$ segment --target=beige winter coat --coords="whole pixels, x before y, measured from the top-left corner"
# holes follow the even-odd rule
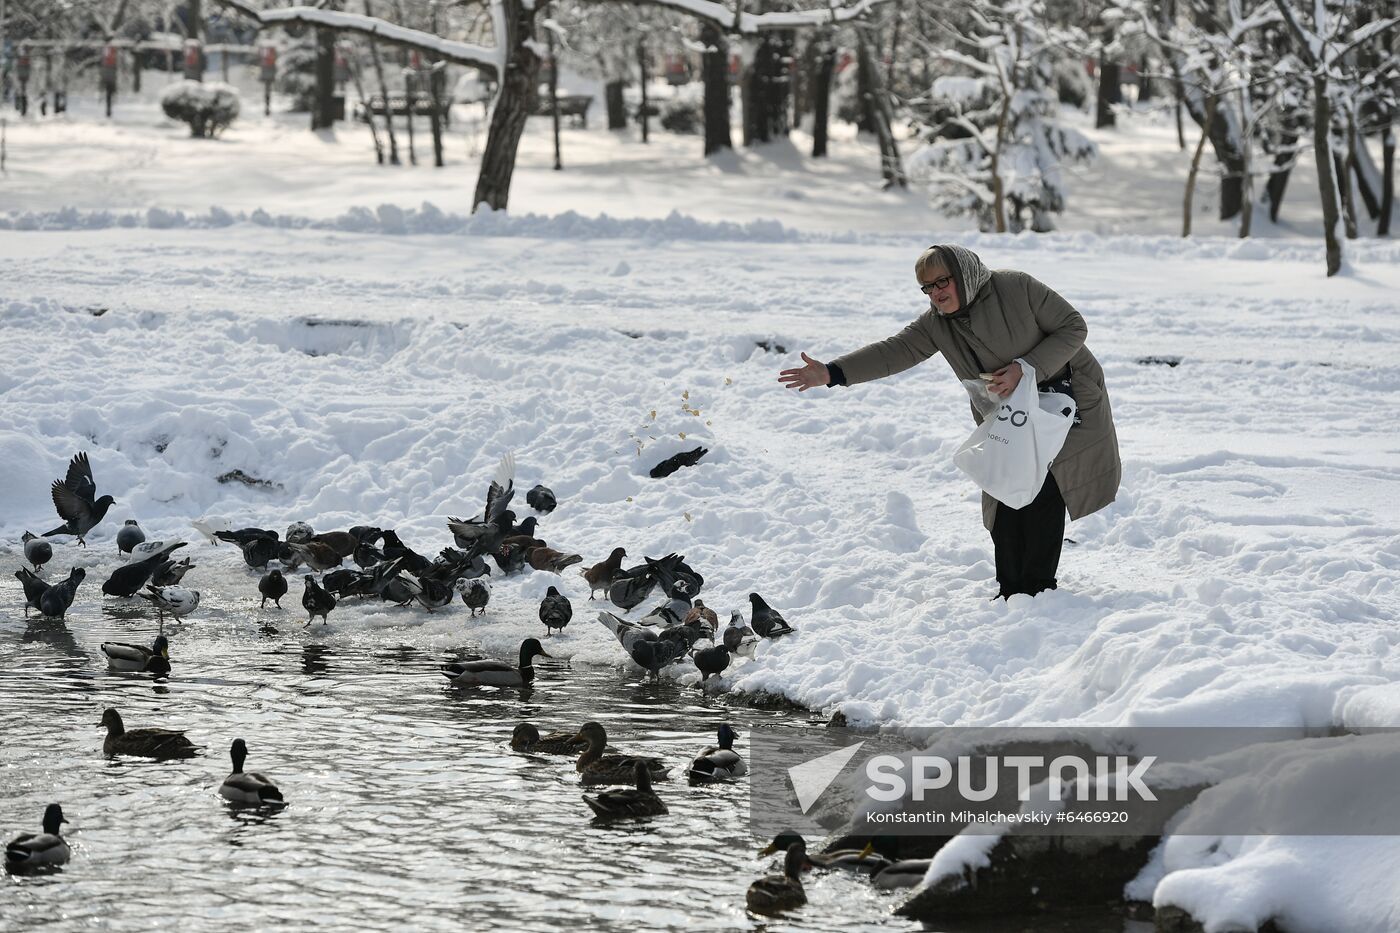
[[[1092,513],[1114,501],[1122,475],[1118,445],[1101,366],[1084,344],[1088,327],[1078,312],[1061,296],[1028,274],[1008,270],[988,271],[974,252],[955,246],[943,246],[943,255],[957,280],[961,310],[947,317],[931,308],[897,334],[831,361],[841,369],[849,386],[902,372],[941,351],[959,380],[977,380],[979,372],[992,372],[1020,357],[1033,366],[1038,383],[1062,376],[1067,363],[1072,369],[1071,385],[1078,405],[1081,423],[1073,427],[1051,470],[1073,519]],[[992,529],[998,502],[983,494],[983,516],[986,527]]]

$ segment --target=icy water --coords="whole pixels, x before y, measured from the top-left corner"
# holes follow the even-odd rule
[[[874,890],[865,880],[835,873],[808,877],[808,907],[776,922],[747,915],[744,889],[772,866],[747,828],[747,784],[693,789],[678,781],[657,785],[671,814],[645,821],[593,824],[570,759],[520,755],[507,745],[514,724],[529,719],[545,730],[600,720],[620,748],[661,756],[678,772],[727,720],[745,736],[751,726],[819,729],[799,713],[760,710],[673,684],[642,684],[638,673],[540,659],[532,690],[455,689],[438,673],[438,664],[460,652],[417,640],[413,628],[354,632],[345,624],[303,629],[299,609],[258,614],[276,620],[277,633],[262,632],[242,595],[194,578],[206,597],[191,621],[166,627],[175,672],[167,683],[107,670],[101,641],[151,642],[158,622],[142,603],[100,597],[101,574],[91,573],[67,622],[23,618],[19,588],[7,571],[0,595],[0,833],[35,831],[47,802],[63,804],[74,858],[63,871],[46,877],[0,879],[0,930],[132,930],[174,925],[183,931],[315,927],[319,929],[704,930],[881,931],[919,928],[890,914],[904,894]],[[100,713],[117,706],[129,727],[179,727],[203,747],[201,757],[173,762],[101,757]],[[216,794],[230,767],[227,746],[237,736],[249,743],[248,768],[276,779],[289,804],[275,812],[234,808]],[[997,930],[1150,930],[1101,915],[1057,924],[1009,924]],[[459,650],[474,648],[465,624]]]

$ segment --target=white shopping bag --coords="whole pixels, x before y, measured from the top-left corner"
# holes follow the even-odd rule
[[[1023,374],[1015,390],[1004,400],[990,394],[985,384],[964,383],[984,420],[954,454],[954,463],[994,499],[1012,508],[1023,508],[1034,500],[1044,482],[1051,463],[1062,447],[1073,422],[1077,408],[1073,399],[1061,393],[1038,392],[1035,370],[1023,359],[1018,359]]]

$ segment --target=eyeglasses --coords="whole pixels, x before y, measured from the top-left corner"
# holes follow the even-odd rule
[[[927,295],[936,290],[940,291],[948,287],[954,280],[952,275],[944,275],[928,283],[920,283],[920,290]]]

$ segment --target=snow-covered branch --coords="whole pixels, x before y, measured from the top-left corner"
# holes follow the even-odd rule
[[[687,14],[729,33],[748,36],[770,31],[819,27],[851,22],[865,17],[873,10],[890,0],[858,0],[845,6],[796,11],[755,14],[741,12],[738,18],[725,4],[711,0],[633,0],[641,4],[660,7]],[[593,0],[593,2],[607,2],[607,0]]]
[[[402,26],[374,17],[307,6],[259,10],[245,0],[214,0],[219,4],[252,19],[264,27],[298,24],[329,28],[339,32],[360,34],[418,50],[448,61],[477,68],[495,77],[501,69],[501,54],[499,50],[447,39],[431,33]]]

